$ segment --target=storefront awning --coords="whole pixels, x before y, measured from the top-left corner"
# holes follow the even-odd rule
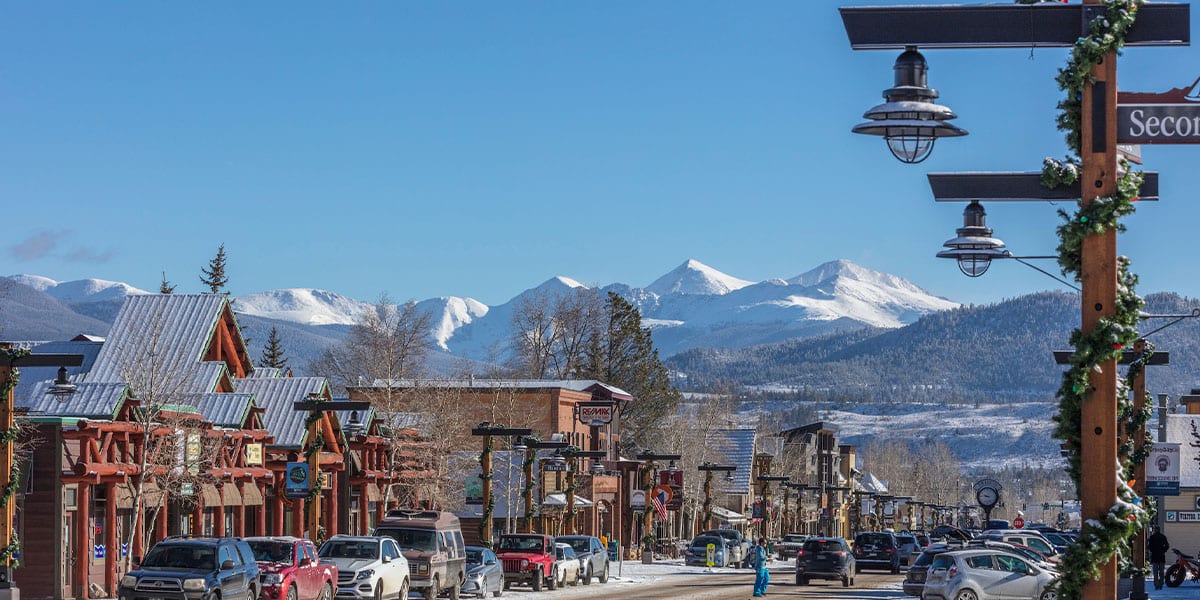
[[[546,496],[542,504],[544,507],[566,507],[566,495],[563,493],[554,493]],[[577,508],[588,508],[593,506],[593,502],[587,499],[576,496],[574,498],[574,506]]]
[[[746,516],[742,514],[726,509],[719,507],[713,507],[713,514],[722,520],[730,522],[743,522],[747,520]]]
[[[222,498],[222,504],[225,506],[238,506],[242,505],[242,495],[238,490],[236,484],[232,483],[228,483],[219,487]]]
[[[158,505],[162,503],[162,496],[156,484],[152,482],[144,482],[141,497],[141,505],[143,509],[153,506]],[[117,508],[122,509],[133,509],[133,500],[136,490],[135,486],[124,484],[119,484],[115,486],[117,501]]]
[[[263,498],[258,486],[251,482],[243,485],[242,492],[242,501],[245,506],[257,506],[263,504]]]
[[[202,484],[199,488],[199,492],[205,508],[213,508],[223,505],[221,494],[213,484]]]

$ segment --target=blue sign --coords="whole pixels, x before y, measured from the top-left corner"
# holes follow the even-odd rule
[[[1163,481],[1159,482],[1151,481],[1147,481],[1145,493],[1151,496],[1176,496],[1180,495],[1179,481]]]
[[[310,475],[308,463],[298,462],[289,462],[286,467],[285,476],[285,494],[287,498],[306,498],[310,492]]]
[[[93,555],[94,559],[104,559],[106,554],[105,547],[104,545],[95,545],[93,549]]]

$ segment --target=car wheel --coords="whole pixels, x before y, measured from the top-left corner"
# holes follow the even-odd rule
[[[559,573],[555,570],[551,572],[551,576],[549,580],[547,585],[548,589],[552,591],[557,589],[558,585]]]
[[[432,580],[431,586],[426,591],[423,595],[424,597],[432,600],[439,597],[442,591],[438,577],[435,575]]]
[[[332,591],[332,587],[330,583],[325,583],[322,588],[321,594],[318,596],[318,600],[332,600],[333,595]],[[400,600],[406,600],[404,597]]]
[[[847,588],[851,586],[851,579],[847,576],[843,576],[841,579],[843,587]]]
[[[407,579],[405,579],[401,586],[400,593],[397,600],[408,600],[409,596],[409,583]]]
[[[493,591],[493,596],[497,598],[501,597],[503,593],[504,589],[507,589],[507,584],[504,584],[499,588]],[[486,597],[486,592],[485,594],[480,597]]]
[[[586,573],[581,573],[582,583],[585,585],[590,585],[592,577],[590,568],[586,570]]]
[[[374,600],[383,600],[383,592],[382,581],[377,583],[374,594]]]
[[[1056,591],[1052,590],[1046,590],[1039,596],[1039,600],[1057,600],[1058,597]]]
[[[602,584],[607,583],[609,576],[609,564],[606,562],[602,573],[599,578],[599,582]]]
[[[978,596],[973,590],[967,589],[963,589],[958,592],[955,596],[955,600],[978,600]]]
[[[294,585],[289,586],[286,597],[287,600],[297,600],[297,592]],[[256,596],[251,596],[252,599]]]
[[[449,594],[450,600],[459,600],[461,596],[461,585],[464,580],[464,578],[460,576],[459,578],[459,584],[456,586],[452,586],[449,590]]]
[[[534,573],[531,585],[532,589],[536,592],[541,591],[543,584],[543,575],[540,567],[534,571]]]

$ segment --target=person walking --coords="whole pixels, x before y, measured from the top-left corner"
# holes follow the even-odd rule
[[[769,573],[767,567],[769,555],[767,548],[767,541],[765,537],[760,537],[756,546],[752,549],[753,565],[756,573],[753,596],[757,597],[764,596],[769,582]]]
[[[1152,568],[1154,588],[1159,591],[1163,588],[1164,578],[1164,572],[1166,560],[1166,554],[1170,547],[1169,541],[1159,528],[1152,526],[1152,532],[1147,541],[1147,547]]]

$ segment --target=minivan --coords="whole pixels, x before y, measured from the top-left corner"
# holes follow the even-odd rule
[[[437,598],[442,590],[458,591],[465,580],[466,562],[466,551],[458,516],[448,512],[417,509],[400,509],[389,511],[373,532],[373,536],[385,536],[396,540],[409,564],[412,590],[420,592],[425,598]]]

